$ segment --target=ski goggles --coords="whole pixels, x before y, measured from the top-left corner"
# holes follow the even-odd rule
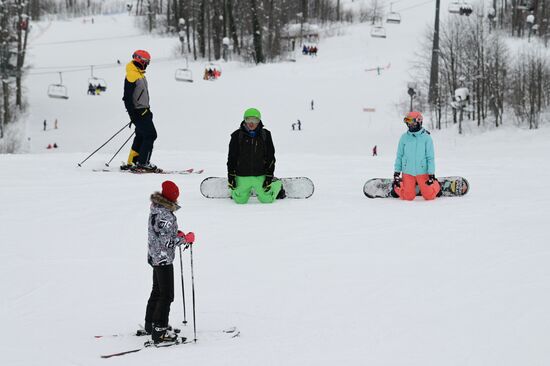
[[[422,120],[417,118],[411,117],[405,117],[404,120],[404,122],[408,125],[419,123],[423,122],[422,121]]]
[[[253,124],[259,124],[260,120],[260,119],[256,117],[250,116],[245,118],[245,121],[248,125],[248,123]]]
[[[138,56],[137,54],[133,56],[138,59],[145,65],[149,65],[150,63],[150,59],[148,59],[139,55]]]

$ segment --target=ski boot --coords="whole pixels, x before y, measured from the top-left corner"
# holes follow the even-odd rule
[[[145,322],[145,324],[143,328],[139,327],[141,328],[136,331],[136,336],[144,336],[151,335],[153,330],[153,324],[150,322]],[[178,334],[182,331],[180,330],[182,329],[174,328],[170,325],[167,325],[169,326],[167,327],[169,331],[173,331],[174,333]]]
[[[162,172],[162,169],[160,169],[155,165],[149,162],[144,164],[142,163],[137,163],[129,169],[133,172],[140,173],[158,173]]]
[[[124,163],[120,166],[120,170],[124,171],[129,170],[133,169],[131,168],[136,164],[130,164]]]
[[[163,343],[177,343],[178,341],[178,335],[173,331],[166,327],[153,326],[152,333],[152,339],[155,345],[157,345]]]

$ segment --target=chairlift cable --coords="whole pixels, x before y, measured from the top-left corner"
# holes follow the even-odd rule
[[[88,42],[104,40],[118,39],[127,38],[131,38],[141,36],[143,36],[143,34],[135,34],[133,35],[118,36],[112,37],[108,37],[94,38],[75,40],[60,41],[50,42],[38,43],[36,44],[30,43],[30,47],[27,48],[32,48],[38,46],[46,46],[60,44],[77,43]]]
[[[41,69],[56,70],[54,71],[48,71],[30,72],[25,75],[37,75],[56,74],[60,72],[66,73],[86,71],[90,71],[90,66],[93,66],[94,70],[103,69],[107,69],[116,68],[122,66],[117,63],[111,63],[109,64],[90,65],[70,66],[60,66],[38,67],[32,69]],[[176,61],[180,58],[166,57],[154,60],[154,64],[166,62]]]
[[[429,0],[422,3],[417,4],[404,8],[395,11],[401,12],[410,10],[427,4],[432,3],[435,1],[433,0]]]

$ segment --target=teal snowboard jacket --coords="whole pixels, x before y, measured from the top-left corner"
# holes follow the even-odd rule
[[[423,128],[419,131],[415,132],[410,132],[408,131],[401,136],[398,146],[394,169],[396,172],[400,172],[414,176],[425,174],[435,174],[435,163],[433,142],[429,132]]]

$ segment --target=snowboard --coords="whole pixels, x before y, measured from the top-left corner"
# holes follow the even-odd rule
[[[456,176],[450,176],[448,177],[438,177],[437,179],[441,185],[442,197],[459,197],[468,193],[469,189],[469,183],[465,178]],[[364,184],[363,191],[366,196],[370,198],[385,198],[392,197],[390,193],[392,188],[393,179],[389,178],[374,178],[369,180]],[[416,192],[417,196],[421,196],[418,184],[416,187]]]
[[[306,199],[312,196],[314,192],[314,184],[308,177],[289,177],[287,178],[274,178],[281,181],[286,194],[286,198],[297,199]],[[203,196],[207,198],[231,198],[231,192],[228,186],[228,180],[224,177],[208,177],[201,182],[200,189]],[[254,191],[252,196],[255,196]]]

